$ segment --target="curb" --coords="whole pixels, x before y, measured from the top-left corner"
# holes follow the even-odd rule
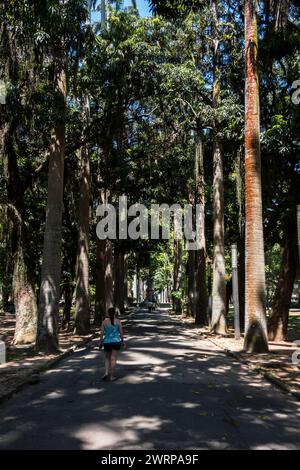
[[[300,392],[294,391],[291,388],[287,383],[279,378],[273,373],[261,366],[256,366],[252,364],[252,362],[246,359],[242,359],[239,354],[235,352],[223,347],[215,342],[209,338],[205,338],[209,341],[216,346],[222,349],[226,355],[235,359],[241,363],[247,366],[254,372],[259,374],[272,384],[278,388],[283,392],[293,396],[300,401]]]
[[[50,369],[58,363],[64,359],[72,355],[78,349],[86,346],[91,342],[99,335],[94,334],[89,338],[85,339],[82,343],[72,346],[68,349],[54,358],[49,360],[44,364],[36,367],[24,381],[16,385],[14,389],[0,396],[0,404],[9,399],[13,397],[13,396],[27,386],[30,385],[34,385],[40,382],[40,375],[44,373]]]

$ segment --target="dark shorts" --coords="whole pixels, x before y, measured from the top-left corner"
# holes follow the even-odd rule
[[[117,342],[115,343],[104,343],[104,349],[106,352],[110,352],[114,350],[119,351],[121,348],[121,342]]]

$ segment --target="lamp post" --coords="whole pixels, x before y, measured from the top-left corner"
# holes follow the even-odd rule
[[[233,293],[234,315],[234,321],[235,339],[238,340],[240,339],[240,328],[239,307],[239,303],[238,280],[238,266],[237,245],[235,244],[233,245],[232,246],[232,289]]]

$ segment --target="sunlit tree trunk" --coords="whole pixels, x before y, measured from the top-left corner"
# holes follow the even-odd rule
[[[182,302],[180,297],[180,293],[182,277],[182,240],[174,240],[174,260],[173,283],[173,290],[175,294],[173,296],[173,308],[176,313],[182,313]]]
[[[213,206],[214,210],[213,223],[213,240],[214,244],[213,273],[212,311],[212,323],[211,328],[215,333],[226,334],[226,292],[225,269],[224,238],[224,198],[223,175],[222,155],[218,140],[215,137],[214,148],[214,172],[213,185],[214,201]]]
[[[199,250],[195,252],[196,260],[196,277],[195,282],[196,286],[195,293],[195,305],[196,311],[195,320],[196,324],[202,325],[207,324],[207,303],[206,270],[206,250],[205,227],[205,190],[204,167],[204,162],[203,143],[201,133],[201,129],[197,129],[195,156],[196,191],[196,204],[198,204],[199,210],[199,220],[197,222],[199,226]]]
[[[80,189],[79,212],[79,232],[76,271],[76,297],[75,320],[75,333],[82,335],[90,334],[90,309],[89,286],[89,233],[90,211],[90,154],[88,146],[86,145],[80,149]],[[83,110],[82,115],[84,127],[88,125],[90,117],[90,104],[89,95],[83,96]],[[87,15],[85,29],[88,34],[90,29],[91,0],[87,0]]]
[[[64,299],[64,305],[62,323],[62,329],[69,330],[70,326],[71,318],[71,313],[73,294],[73,284],[71,279],[66,279],[62,287]]]
[[[114,298],[115,306],[121,314],[124,312],[125,304],[125,298],[124,294],[125,294],[124,288],[125,270],[125,256],[124,252],[120,252],[115,249],[114,258],[114,270],[115,274],[114,277]]]
[[[13,278],[12,286],[13,300],[15,309],[16,321],[13,344],[23,344],[34,343],[36,339],[37,323],[37,303],[31,276],[31,268],[30,257],[28,249],[28,241],[24,219],[24,193],[20,176],[14,145],[14,141],[15,123],[12,122],[5,127],[1,136],[1,151],[3,158],[3,175],[6,183],[8,204],[4,208],[6,216],[2,218],[7,225],[11,220],[12,226],[12,238],[11,243],[13,263]]]
[[[13,288],[13,295],[16,317],[16,322],[13,343],[16,344],[23,344],[34,343],[36,339],[37,325],[37,304],[33,284],[31,280],[30,269],[26,253],[27,245],[24,241],[24,235],[22,232],[22,221],[17,229],[19,233],[16,241],[17,243],[17,248],[14,255]]]
[[[195,299],[196,291],[196,250],[188,250],[187,271],[187,282],[188,312],[189,315],[195,317],[196,309]],[[195,225],[195,211],[196,189],[196,182],[195,187],[193,191],[190,192],[189,197],[189,204],[193,206],[193,222]],[[186,245],[189,247],[189,244]],[[195,158],[196,160],[196,155]]]
[[[196,310],[195,299],[196,288],[195,269],[196,268],[195,257],[196,252],[194,250],[190,250],[188,253],[188,263],[187,267],[188,283],[187,287],[188,293],[188,314],[194,317],[195,315]]]
[[[101,240],[97,239],[96,258],[96,283],[95,304],[94,323],[99,326],[104,318],[105,316],[105,308],[106,310],[105,301],[105,277],[106,265],[105,258],[106,244],[106,240]]]
[[[128,255],[126,252],[124,255],[124,276],[123,289],[124,303],[124,307],[125,309],[128,308]]]
[[[283,251],[280,271],[277,284],[268,321],[268,332],[269,340],[274,341],[286,341],[287,337],[288,323],[291,300],[299,262],[297,239],[297,229],[296,224],[290,224],[289,230],[286,234],[287,239]]]
[[[90,333],[90,310],[89,287],[89,228],[90,196],[90,164],[89,151],[86,145],[81,149],[80,168],[80,190],[79,213],[79,232],[78,249],[77,262],[76,285],[76,300],[75,323],[75,333],[83,335]],[[84,112],[86,122],[89,117],[89,101],[88,97],[85,97],[85,110]]]
[[[245,187],[246,197],[245,270],[245,335],[244,348],[247,352],[258,353],[268,351],[265,296],[265,267],[262,212],[261,162],[260,149],[260,117],[259,94],[258,61],[257,6],[257,0],[245,0],[245,38],[246,70],[245,137]]]
[[[223,163],[221,146],[219,141],[217,124],[215,122],[213,132],[213,281],[212,304],[212,320],[211,327],[212,331],[222,334],[226,334],[226,292],[225,269],[224,228],[224,191],[223,168]],[[216,111],[220,103],[220,71],[219,67],[220,57],[218,33],[218,21],[217,2],[213,0],[212,5],[213,20],[214,52],[213,62],[214,60],[213,83],[213,106]]]
[[[61,264],[62,226],[63,198],[64,172],[65,140],[65,119],[66,97],[66,80],[65,61],[63,57],[60,57],[55,72],[55,80],[57,91],[57,96],[58,108],[60,112],[54,125],[51,132],[51,140],[49,160],[48,183],[48,191],[45,228],[44,237],[41,281],[38,320],[38,332],[36,345],[38,350],[48,353],[59,351],[59,341],[58,337],[59,325],[59,311]]]
[[[242,235],[239,240],[238,247],[239,257],[238,268],[239,266],[238,275],[239,297],[239,302],[240,324],[240,328],[242,332],[244,332],[245,326],[245,237]]]

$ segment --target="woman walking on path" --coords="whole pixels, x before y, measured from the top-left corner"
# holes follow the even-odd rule
[[[102,378],[102,380],[107,380],[109,377],[111,381],[117,380],[116,373],[117,351],[119,351],[124,343],[124,338],[122,325],[120,320],[116,318],[116,311],[113,307],[108,310],[108,314],[107,318],[103,322],[101,327],[100,336],[100,349],[103,345],[106,355],[105,360],[105,374]]]

